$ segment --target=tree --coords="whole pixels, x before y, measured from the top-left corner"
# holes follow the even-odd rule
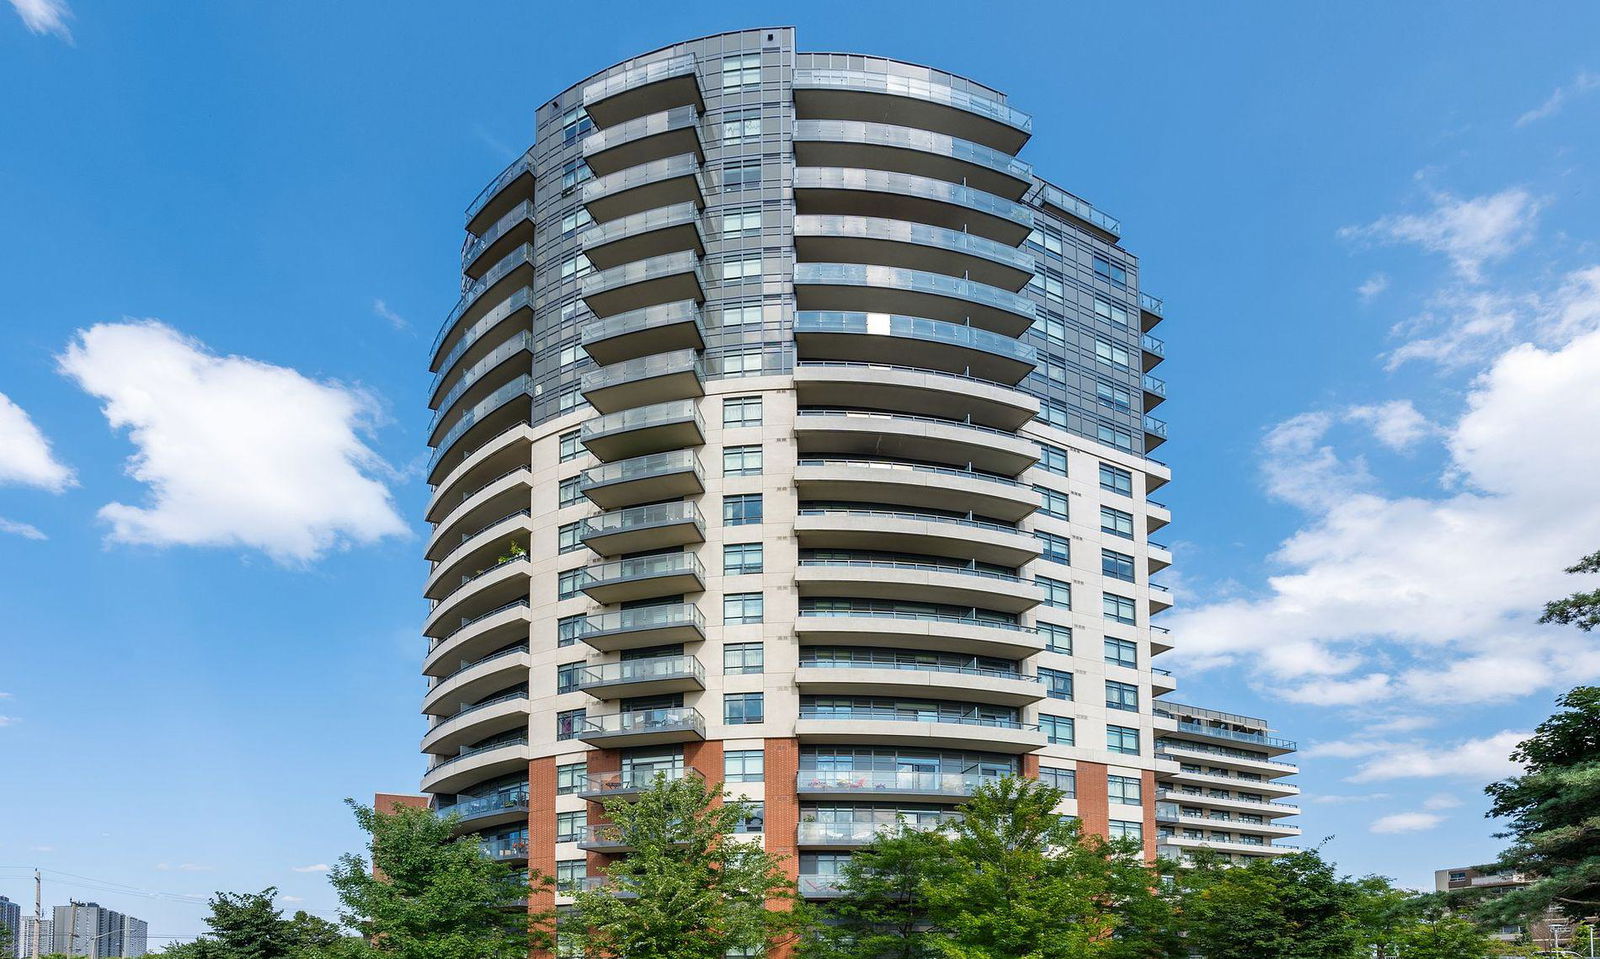
[[[310,959],[332,955],[348,941],[338,925],[300,910],[287,920],[275,905],[278,889],[270,887],[258,893],[216,893],[209,902],[210,914],[205,920],[210,932],[191,942],[171,945],[158,954],[169,959]]]
[[[1491,922],[1504,923],[1537,916],[1553,905],[1569,914],[1588,915],[1600,909],[1600,687],[1580,685],[1557,700],[1562,709],[1544,721],[1511,755],[1526,772],[1485,787],[1493,802],[1487,816],[1508,818],[1508,831],[1499,835],[1513,839],[1494,869],[1521,873],[1533,878],[1530,884],[1484,902],[1479,913]]]
[[[548,886],[548,877],[533,875],[529,880],[485,855],[476,838],[454,836],[455,817],[444,819],[423,808],[397,806],[392,813],[380,812],[348,800],[361,827],[369,834],[369,860],[354,854],[343,855],[329,877],[341,901],[344,921],[361,933],[378,955],[412,959],[525,959],[531,948],[547,948],[552,944],[553,910],[530,914],[525,907],[530,882]]]
[[[1600,588],[1585,592],[1577,592],[1565,598],[1547,603],[1539,622],[1573,625],[1586,632],[1600,624]],[[1600,573],[1600,550],[1584,557],[1575,565],[1566,569],[1568,574],[1589,574]]]
[[[804,959],[924,959],[932,954],[925,889],[952,866],[942,854],[943,838],[927,831],[902,826],[854,854],[844,867],[839,884],[843,894],[826,909],[828,920],[803,939],[800,950]]]
[[[603,804],[610,823],[602,828],[630,852],[607,866],[604,886],[576,891],[572,920],[564,920],[562,934],[589,956],[649,957],[653,959],[722,959],[732,949],[764,949],[787,938],[802,922],[803,910],[792,881],[783,873],[780,860],[755,843],[733,838],[740,823],[755,813],[752,804],[742,801],[724,801],[721,786],[693,776],[671,781],[660,776],[634,800],[610,799]]]
[[[1368,954],[1369,937],[1362,933],[1363,918],[1384,916],[1384,906],[1369,899],[1379,891],[1377,882],[1342,879],[1316,849],[1270,858],[1256,858],[1242,864],[1230,864],[1208,851],[1195,855],[1193,863],[1180,869],[1174,894],[1190,944],[1208,959],[1351,959]]]

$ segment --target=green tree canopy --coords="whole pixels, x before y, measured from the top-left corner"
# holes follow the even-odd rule
[[[1539,623],[1554,623],[1577,626],[1580,630],[1588,631],[1600,624],[1600,589],[1577,592],[1565,598],[1547,603]],[[1575,565],[1566,569],[1569,574],[1589,574],[1600,573],[1600,550],[1584,557]]]
[[[1376,893],[1376,887],[1339,877],[1332,865],[1313,849],[1271,858],[1256,858],[1234,865],[1203,851],[1179,871],[1174,893],[1189,942],[1207,959],[1349,959],[1365,953],[1370,936],[1363,934],[1363,917],[1380,918],[1386,928],[1391,924],[1382,907],[1366,898]]]

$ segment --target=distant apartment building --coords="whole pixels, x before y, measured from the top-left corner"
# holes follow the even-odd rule
[[[99,959],[106,957],[135,957],[145,955],[147,950],[148,924],[144,921],[104,907],[92,902],[78,902],[52,908],[51,948],[40,950],[70,956],[83,956]]]
[[[0,950],[0,956],[17,955],[16,948],[21,939],[22,929],[22,915],[20,905],[4,896],[0,896],[0,942],[5,948]]]
[[[33,944],[37,930],[39,945],[39,954],[43,955],[49,952],[53,944],[53,919],[37,919],[31,916],[25,916],[22,920],[22,938],[16,947],[16,956],[21,957],[31,957],[33,953]]]

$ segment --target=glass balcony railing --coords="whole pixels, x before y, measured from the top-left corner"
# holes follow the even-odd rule
[[[511,163],[486,186],[468,206],[465,213],[465,221],[470,223],[492,198],[519,176],[532,173],[534,163],[531,150]]]
[[[707,193],[707,183],[696,157],[691,153],[650,162],[586,181],[582,188],[582,203],[588,204],[638,188],[668,180],[680,178],[691,178],[696,185],[698,196],[703,199]]]
[[[588,298],[629,286],[648,282],[670,276],[691,275],[700,289],[704,290],[705,282],[696,254],[691,250],[673,253],[633,262],[585,276],[582,283],[581,296]]]
[[[695,107],[686,105],[639,117],[606,129],[599,130],[584,138],[581,145],[583,155],[587,158],[628,143],[679,130],[698,130],[700,118],[699,112]]]
[[[447,415],[454,403],[486,373],[520,352],[531,352],[533,345],[532,331],[522,331],[498,346],[462,373],[459,380],[442,398],[428,426],[430,435],[437,427],[441,419]]]
[[[831,89],[863,91],[914,98],[966,111],[1026,132],[1032,131],[1032,117],[997,100],[949,86],[920,79],[857,70],[855,69],[795,69],[793,83],[795,89]]]
[[[705,623],[704,616],[695,604],[680,603],[629,609],[593,615],[558,625],[558,638],[580,640],[599,634],[645,631],[684,626],[692,627],[703,631]]]
[[[887,288],[965,300],[1032,320],[1036,313],[1032,301],[1023,296],[997,287],[945,275],[895,267],[855,264],[815,263],[796,263],[794,269],[794,285],[845,285],[883,289]]]
[[[932,795],[955,797],[970,796],[979,786],[1000,780],[1002,776],[968,772],[940,772],[909,770],[832,770],[800,769],[797,778],[797,791],[804,792],[872,793],[877,792],[921,793]]]
[[[1164,341],[1148,334],[1144,334],[1141,339],[1141,345],[1144,350],[1153,354],[1164,357],[1165,353],[1164,346]]]
[[[585,394],[654,378],[691,373],[699,380],[704,380],[703,363],[695,350],[680,350],[667,353],[650,355],[595,369],[584,373],[580,382],[580,389]]]
[[[859,361],[833,360],[800,360],[795,363],[796,370],[817,369],[848,369],[861,371],[864,376],[871,375],[866,371],[892,371],[926,375],[945,380],[997,388],[1010,391],[1017,388],[1008,384],[965,374],[905,365]],[[1019,392],[1015,394],[1015,401],[1019,406],[1032,402]]]
[[[907,127],[863,121],[805,119],[795,121],[794,141],[826,141],[916,150],[984,167],[1021,181],[1031,181],[1034,175],[1031,164],[1014,156],[981,144],[940,133]]]
[[[992,580],[1014,585],[1031,584],[1032,580],[1013,574],[993,571],[969,566],[872,560],[801,559],[797,566],[815,568],[829,567],[862,569],[897,570],[953,574]]]
[[[435,570],[449,565],[459,557],[469,550],[473,540],[487,531],[508,521],[532,515],[529,509],[522,509],[505,514],[470,531],[463,532],[460,539],[453,548],[442,557],[431,564],[430,569]],[[521,524],[524,528],[528,528],[528,524]]]
[[[704,231],[700,218],[700,212],[694,203],[679,203],[626,216],[587,229],[580,237],[580,242],[584,250],[592,250],[621,240],[646,234],[656,231],[691,225],[704,243]]]
[[[837,874],[800,874],[797,878],[797,887],[799,895],[805,898],[830,898],[844,895],[844,876]]]
[[[583,519],[579,528],[579,540],[615,535],[637,530],[684,524],[689,524],[704,533],[705,521],[697,505],[691,502],[671,502],[631,507]]]
[[[462,256],[463,267],[470,266],[486,248],[523,221],[532,221],[534,210],[533,200],[524,200],[497,221],[480,236],[470,236],[463,247]]]
[[[480,754],[502,749],[527,747],[528,743],[527,736],[494,742],[476,747],[466,748],[456,755],[430,765],[428,769],[429,774],[441,769],[466,760]]]
[[[1296,748],[1296,742],[1269,736],[1264,733],[1252,733],[1178,718],[1175,723],[1180,731],[1211,737],[1224,738],[1236,741],[1292,750]],[[1171,714],[1158,708],[1155,714],[1167,718],[1173,718]]]
[[[1153,394],[1165,397],[1167,394],[1167,387],[1165,381],[1150,374],[1145,374],[1142,379],[1142,385],[1144,390]]]
[[[881,721],[947,724],[1027,731],[1039,731],[1039,725],[1024,724],[1014,718],[968,713],[963,714],[930,710],[904,709],[888,706],[819,707],[802,703],[799,712],[799,719],[806,720],[848,721]]]
[[[596,320],[585,324],[581,332],[580,343],[585,346],[628,334],[681,324],[692,324],[698,330],[703,330],[703,322],[700,309],[691,299],[671,303],[659,304]]]
[[[684,449],[652,454],[605,464],[584,471],[580,476],[579,491],[603,486],[682,473],[692,473],[704,486],[704,471],[694,450]]]
[[[438,458],[454,444],[468,429],[493,412],[519,396],[527,395],[531,386],[531,375],[521,374],[489,394],[476,404],[462,412],[460,417],[437,442],[430,467],[436,464]]]
[[[680,766],[668,767],[647,766],[591,775],[586,778],[579,791],[587,796],[634,792],[649,788],[657,782],[673,782],[694,774],[694,771]]]
[[[631,558],[596,564],[585,568],[582,588],[642,579],[686,575],[693,576],[703,582],[705,578],[704,567],[695,555],[686,553],[675,553]]]
[[[977,350],[1028,364],[1037,364],[1037,350],[1032,346],[1011,338],[974,327],[917,317],[882,313],[839,311],[799,311],[795,313],[794,328],[796,334],[857,334],[898,337]]]
[[[1092,204],[1051,184],[1041,181],[1041,200],[1087,222],[1099,227],[1114,235],[1120,235],[1122,229],[1118,220],[1096,209]]]
[[[453,600],[466,592],[473,582],[481,578],[527,562],[526,555],[513,557],[496,562],[472,574],[463,576],[461,582],[442,597],[436,600],[429,600],[432,604],[431,608],[435,609]]]
[[[704,433],[703,423],[694,400],[685,399],[625,410],[592,419],[583,423],[581,429],[581,440],[586,442],[603,437],[639,430],[685,422],[692,422]]]
[[[642,86],[680,76],[694,76],[696,60],[693,54],[684,54],[630,68],[584,86],[582,93],[582,102],[587,105],[606,99]]]
[[[483,620],[507,611],[520,608],[528,608],[530,604],[527,599],[518,599],[480,614],[463,620],[440,638],[434,640],[430,646],[430,652],[451,639],[463,630]]]
[[[979,471],[918,464],[868,460],[803,458],[797,461],[797,467],[837,467],[857,469],[873,469],[911,473],[922,473],[946,476],[953,478],[977,480],[1020,489],[1029,489],[1029,485],[1010,478]]]
[[[505,659],[528,653],[530,648],[527,642],[519,645],[490,654],[473,661],[464,663],[448,675],[435,682],[436,686],[449,681],[462,674],[488,663]],[[526,600],[518,602],[526,603]]]
[[[525,265],[531,266],[534,261],[534,245],[525,242],[509,253],[480,278],[465,285],[458,301],[446,318],[436,336],[431,352],[436,353],[450,332],[461,318],[477,301],[482,294],[516,269]]]
[[[883,836],[894,835],[905,829],[936,829],[945,823],[957,820],[958,816],[945,817],[922,817],[885,822],[831,822],[803,821],[798,824],[796,838],[799,845],[868,845]]]
[[[911,658],[901,659],[867,658],[848,656],[819,655],[808,653],[809,647],[805,647],[799,664],[801,668],[834,669],[858,669],[929,672],[1028,682],[1038,682],[1037,677],[1014,669],[919,661]],[[801,565],[807,565],[807,561],[802,561]]]
[[[524,812],[528,809],[529,795],[525,786],[518,790],[508,791],[485,797],[462,800],[453,805],[434,808],[434,814],[441,819],[456,815],[464,822],[483,817],[503,813]]]
[[[803,618],[872,618],[941,623],[958,626],[1005,630],[1018,633],[1036,634],[1037,629],[1013,622],[973,616],[964,616],[908,611],[896,611],[865,609],[802,609],[797,614]]]
[[[526,702],[529,698],[527,690],[519,690],[463,707],[451,716],[439,718],[432,724],[435,730],[448,725],[457,725],[465,717],[469,717],[484,710],[509,703],[520,701]]]
[[[871,411],[832,409],[807,409],[798,411],[797,417],[802,419],[810,417],[842,417],[856,420],[893,421],[905,423],[923,423],[960,428],[1003,437],[1012,440],[1028,442],[1013,432],[963,421],[907,414],[896,414]]]
[[[705,671],[699,660],[692,656],[676,655],[626,661],[615,663],[583,667],[577,671],[577,683],[579,690],[590,687],[638,683],[679,678],[692,678],[704,687]]]
[[[498,861],[528,859],[529,844],[527,839],[500,839],[498,840],[487,840],[481,843],[485,856]]]
[[[1033,229],[1034,217],[1032,208],[983,191],[942,180],[888,171],[819,167],[798,167],[794,172],[794,190],[852,190],[903,195],[959,206],[1007,221],[1029,230]]]
[[[438,366],[433,391],[436,392],[440,381],[447,375],[457,362],[483,335],[520,309],[531,309],[533,305],[533,294],[531,289],[522,287],[468,327]],[[437,343],[433,350],[437,351]]]
[[[691,707],[670,707],[654,709],[637,710],[585,718],[583,735],[593,735],[606,736],[678,731],[695,731],[704,735],[705,723],[699,711]]]
[[[1147,414],[1143,416],[1142,424],[1144,431],[1151,434],[1165,438],[1168,434],[1168,427],[1165,421],[1159,419],[1153,416]]]
[[[1233,761],[1253,763],[1283,769],[1288,774],[1298,773],[1298,765],[1272,760],[1262,755],[1251,754],[1246,751],[1204,746],[1196,743],[1161,739],[1156,742],[1157,755],[1167,759],[1166,751],[1175,750],[1188,754],[1199,754],[1218,757],[1219,762]]]
[[[1164,316],[1164,301],[1147,293],[1141,292],[1139,296],[1140,305],[1143,310],[1158,316]]]
[[[1157,788],[1157,799],[1195,805],[1205,805],[1211,801],[1219,801],[1234,805],[1243,805],[1279,815],[1299,815],[1300,809],[1298,805],[1260,800],[1246,800],[1231,796],[1214,796],[1198,789],[1183,789]]]
[[[794,234],[798,237],[836,237],[904,243],[934,248],[986,259],[1031,275],[1035,268],[1034,256],[1022,249],[1006,245],[982,236],[915,222],[873,217],[825,214],[810,214],[795,216]]]

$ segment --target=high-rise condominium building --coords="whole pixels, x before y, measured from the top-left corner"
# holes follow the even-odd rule
[[[0,895],[0,956],[18,956],[17,947],[21,941],[23,932],[22,914],[20,904]]]
[[[147,954],[147,922],[91,902],[74,902],[53,908],[48,940],[41,946],[41,953],[56,953],[69,956],[104,957],[137,957]]]
[[[461,296],[431,348],[429,559],[423,790],[501,857],[555,876],[562,891],[599,878],[620,850],[598,823],[601,799],[627,796],[659,776],[704,775],[762,805],[747,827],[790,863],[808,895],[826,896],[850,851],[897,818],[936,823],[982,781],[1018,773],[1062,786],[1086,829],[1158,845],[1158,794],[1174,802],[1171,846],[1184,846],[1195,807],[1211,844],[1238,856],[1271,854],[1285,767],[1259,721],[1157,703],[1175,684],[1154,660],[1171,645],[1155,618],[1173,602],[1154,578],[1172,559],[1152,538],[1171,516],[1152,496],[1171,476],[1150,454],[1164,441],[1160,300],[1141,291],[1140,270],[1111,216],[1040,176],[1019,156],[1033,123],[999,92],[948,72],[873,56],[797,52],[789,27],[708,36],[641,55],[579,82],[537,109],[536,145],[488,185],[467,210]]]

